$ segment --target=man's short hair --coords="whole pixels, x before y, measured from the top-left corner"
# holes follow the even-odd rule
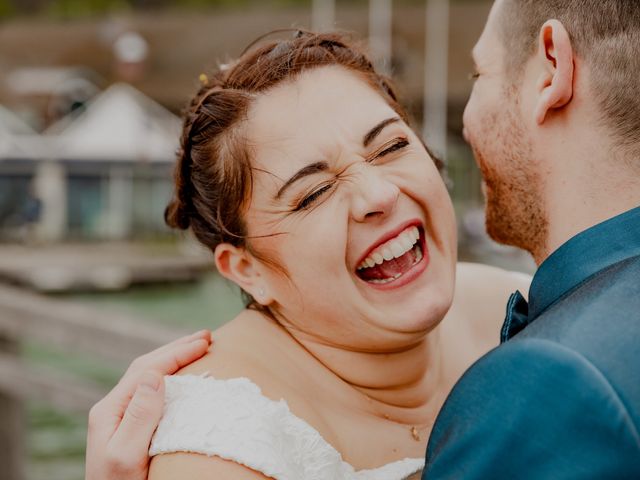
[[[504,44],[509,46],[506,61],[507,74],[512,81],[518,81],[523,72],[525,63],[529,60],[536,50],[540,28],[549,19],[558,19],[567,29],[577,56],[590,66],[592,87],[603,113],[602,119],[612,130],[622,145],[632,147],[634,154],[640,154],[640,45],[640,0],[504,0],[499,13],[500,28]]]

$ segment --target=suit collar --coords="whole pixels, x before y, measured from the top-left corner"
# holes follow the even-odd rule
[[[539,267],[534,277],[530,288],[528,305],[520,293],[514,294],[508,302],[507,313],[501,336],[502,341],[506,341],[524,328],[562,297],[597,273],[615,264],[640,254],[640,206],[626,212],[590,228],[573,237],[551,254]]]

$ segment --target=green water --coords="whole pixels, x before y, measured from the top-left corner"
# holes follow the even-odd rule
[[[212,273],[206,276],[199,282],[180,284],[168,284],[136,287],[123,292],[107,293],[73,294],[66,297],[102,307],[126,312],[146,318],[150,321],[172,326],[179,326],[187,329],[216,328],[233,318],[242,308],[239,290],[217,274]]]
[[[170,284],[136,287],[124,292],[108,293],[74,294],[61,296],[61,298],[87,303],[101,308],[126,312],[143,318],[147,321],[194,331],[203,328],[215,329],[231,319],[241,310],[242,304],[238,289],[231,286],[219,276],[213,273],[206,276],[199,282],[184,284]],[[86,432],[86,417],[82,415],[71,415],[56,411],[45,405],[30,401],[27,407],[28,431],[27,435],[28,457],[27,480],[82,480],[84,476],[84,463]],[[50,349],[40,344],[25,344],[24,348],[26,359],[37,364],[45,364],[80,376],[89,378],[109,388],[115,384],[122,373],[122,366],[114,367],[94,358]]]

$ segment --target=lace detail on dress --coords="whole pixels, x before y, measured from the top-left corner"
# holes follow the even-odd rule
[[[323,439],[320,433],[303,420],[291,413],[285,400],[274,401],[262,395],[260,388],[247,378],[220,380],[205,376],[165,376],[166,393],[164,414],[152,441],[150,455],[183,451],[218,456],[238,463],[278,480],[402,480],[420,471],[424,466],[424,459],[407,459],[392,463],[376,469],[356,471],[351,465],[343,461],[339,452]]]

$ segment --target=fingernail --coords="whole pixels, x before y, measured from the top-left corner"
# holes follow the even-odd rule
[[[194,333],[189,337],[194,339],[202,336],[206,334],[207,332],[207,330],[205,329],[203,329],[199,331]]]
[[[153,391],[158,391],[160,384],[162,380],[160,376],[153,372],[146,372],[140,377],[139,386],[141,387],[149,389]]]

